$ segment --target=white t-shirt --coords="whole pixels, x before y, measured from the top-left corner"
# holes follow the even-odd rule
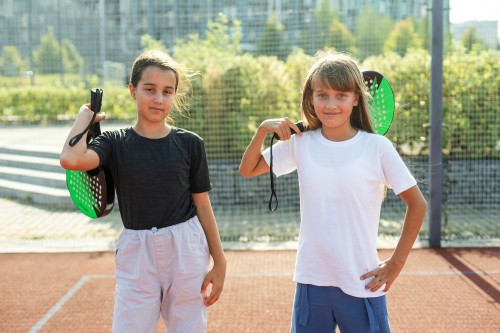
[[[277,142],[273,147],[273,173],[278,176],[297,170],[300,192],[301,222],[294,280],[300,283],[321,286],[333,286],[341,288],[345,293],[357,297],[374,297],[384,295],[383,291],[372,292],[364,289],[369,280],[360,280],[360,276],[378,267],[377,241],[381,207],[384,195],[384,185],[392,189],[396,195],[415,185],[416,181],[390,141],[383,136],[359,131],[356,136],[346,141],[336,142],[325,139],[319,130],[304,132],[301,137],[294,134],[290,140]],[[266,163],[270,163],[270,151],[268,147],[263,153]]]

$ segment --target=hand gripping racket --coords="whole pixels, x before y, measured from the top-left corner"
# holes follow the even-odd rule
[[[110,170],[104,165],[92,170],[86,171],[66,170],[66,182],[71,198],[78,209],[84,214],[92,218],[99,218],[108,215],[112,210],[114,206],[114,185],[112,176]],[[98,122],[94,124],[95,116],[100,112],[103,92],[102,89],[95,88],[91,90],[91,109],[94,113],[91,121],[85,130],[71,139],[68,145],[73,146],[88,132],[86,139],[87,145],[96,137],[101,134],[100,125]]]
[[[362,72],[365,84],[372,98],[368,103],[368,107],[373,128],[376,134],[385,135],[391,126],[394,117],[395,109],[395,101],[392,88],[385,76],[378,72],[373,70],[367,70]],[[279,137],[275,132],[271,140],[270,153],[270,173],[271,195],[269,202],[269,209],[272,213],[278,208],[278,200],[275,191],[274,185],[273,162],[272,147],[274,138],[275,139],[279,140]],[[307,130],[301,121],[294,124],[302,131]],[[274,209],[272,203],[274,198],[276,202]],[[295,134],[295,130],[291,129],[292,134]]]

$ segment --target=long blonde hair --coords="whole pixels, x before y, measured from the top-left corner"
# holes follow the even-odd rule
[[[314,86],[323,85],[332,89],[345,92],[354,92],[358,98],[358,106],[354,106],[350,121],[353,127],[370,133],[374,133],[369,115],[368,102],[370,95],[363,80],[363,76],[356,61],[349,55],[342,53],[334,53],[331,51],[322,51],[315,55],[313,64],[310,69],[306,80],[303,86],[301,113],[302,117],[306,122],[306,128],[313,130],[322,127],[321,122],[315,112],[312,101],[314,89]]]

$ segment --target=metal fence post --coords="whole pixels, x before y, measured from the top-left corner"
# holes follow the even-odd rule
[[[443,0],[432,0],[432,14],[431,29],[432,33],[431,56],[430,112],[430,146],[429,169],[429,177],[430,181],[429,190],[430,199],[429,206],[429,246],[434,248],[441,247],[441,225],[442,193],[442,131],[443,109]]]

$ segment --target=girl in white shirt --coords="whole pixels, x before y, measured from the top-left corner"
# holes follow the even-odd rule
[[[243,177],[253,177],[270,171],[270,150],[260,151],[267,134],[277,133],[281,141],[273,146],[273,172],[278,176],[297,170],[300,192],[301,223],[294,279],[297,284],[292,318],[291,333],[315,332],[335,332],[337,325],[342,332],[390,332],[385,295],[401,271],[419,232],[426,209],[426,202],[414,179],[390,141],[383,136],[374,134],[369,115],[367,102],[369,95],[357,63],[348,55],[325,52],[317,55],[303,87],[301,114],[307,131],[301,133],[298,127],[287,118],[269,119],[262,122],[244,154],[239,170]],[[390,187],[406,204],[407,208],[400,240],[389,259],[379,262],[376,245],[381,206],[386,187]],[[291,135],[292,128],[299,135]]]

